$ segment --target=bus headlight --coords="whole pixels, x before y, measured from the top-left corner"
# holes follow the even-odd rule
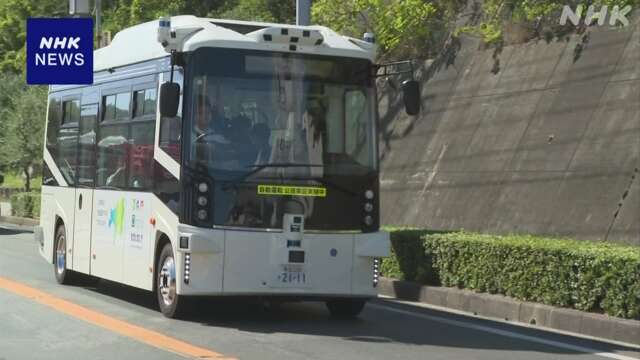
[[[195,223],[194,225],[203,226],[209,226],[212,219],[210,203],[211,203],[211,198],[210,191],[212,188],[209,182],[202,179],[198,180],[194,178],[194,189],[192,193],[192,198],[193,209],[191,214],[192,218]]]
[[[372,203],[367,202],[364,206],[364,210],[369,213],[372,212],[374,207]]]
[[[367,190],[366,190],[364,194],[366,199],[371,200],[374,198],[374,194],[373,190],[369,190],[371,189]]]
[[[204,182],[200,182],[202,183],[198,184],[198,188],[199,192],[204,193],[206,193],[208,190],[208,184]]]
[[[199,196],[197,199],[197,201],[198,205],[203,206],[203,207],[207,205],[208,201],[206,197],[204,196]]]

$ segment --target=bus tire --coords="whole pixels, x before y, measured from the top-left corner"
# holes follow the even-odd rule
[[[325,302],[326,306],[333,317],[340,319],[356,319],[363,309],[368,299],[352,298],[337,298],[335,299],[330,299]]]
[[[56,280],[59,284],[68,285],[73,284],[75,279],[73,271],[66,268],[67,261],[66,256],[67,256],[66,245],[66,229],[63,223],[57,227],[55,235],[54,256],[54,273]]]
[[[181,316],[184,312],[186,298],[177,294],[176,265],[171,243],[166,243],[160,253],[156,266],[157,271],[156,278],[156,293],[159,307],[164,316],[171,318],[176,318]]]

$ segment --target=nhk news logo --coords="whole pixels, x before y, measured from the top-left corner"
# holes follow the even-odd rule
[[[93,84],[93,20],[89,18],[69,18],[65,19],[49,18],[28,18],[27,23],[27,84]]]

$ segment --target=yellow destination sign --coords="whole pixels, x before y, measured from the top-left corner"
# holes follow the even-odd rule
[[[320,187],[313,187],[291,186],[269,185],[258,185],[257,189],[257,193],[261,195],[269,195],[292,196],[301,196],[322,197],[326,197],[327,192],[326,188]]]

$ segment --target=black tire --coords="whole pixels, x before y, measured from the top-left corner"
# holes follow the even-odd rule
[[[177,294],[177,281],[175,264],[175,259],[171,244],[167,243],[163,247],[157,260],[156,269],[156,294],[159,307],[164,316],[171,318],[177,318],[184,315],[186,304],[186,298]]]
[[[363,309],[368,299],[352,298],[337,298],[335,299],[330,299],[326,301],[326,305],[329,311],[333,317],[340,319],[356,319]]]
[[[74,272],[66,268],[67,263],[66,258],[67,253],[66,248],[66,227],[62,224],[56,229],[54,245],[54,260],[53,267],[56,280],[59,284],[68,285],[75,283],[76,277]]]

